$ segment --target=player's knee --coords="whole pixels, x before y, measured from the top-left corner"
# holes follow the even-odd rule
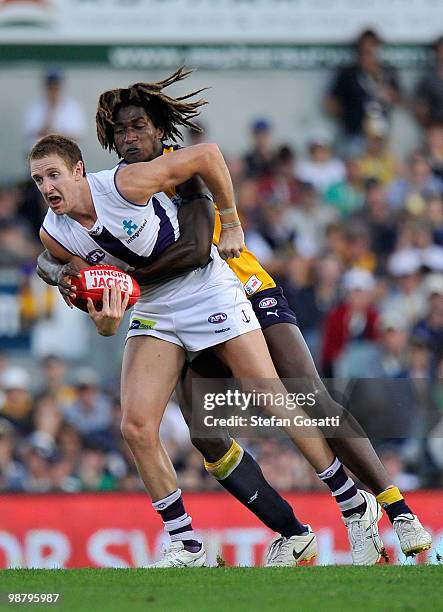
[[[123,418],[121,425],[122,436],[130,447],[138,447],[143,446],[148,453],[150,448],[155,448],[159,443],[159,435],[158,428],[154,427],[150,424],[144,421],[130,418]]]
[[[197,448],[207,462],[212,463],[217,461],[225,455],[230,449],[232,444],[232,440],[229,436],[217,438],[201,438],[192,436],[191,441],[194,447]]]

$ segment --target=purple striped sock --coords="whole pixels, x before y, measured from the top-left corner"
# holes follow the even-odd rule
[[[357,514],[361,515],[365,512],[367,504],[364,498],[358,490],[354,482],[346,473],[342,464],[336,457],[332,464],[324,471],[318,474],[319,478],[330,488],[332,494],[339,506],[344,517],[348,517]]]
[[[161,516],[165,526],[165,529],[171,537],[171,541],[182,541],[185,549],[191,552],[198,552],[201,548],[202,544],[196,537],[192,527],[192,519],[187,513],[184,506],[181,494],[181,490],[178,489],[164,498],[152,503],[154,508]]]

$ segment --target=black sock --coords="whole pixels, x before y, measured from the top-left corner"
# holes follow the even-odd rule
[[[266,480],[259,465],[248,452],[244,451],[242,459],[228,477],[218,481],[221,485],[264,523],[270,529],[286,537],[290,537],[294,535],[300,535],[308,531],[307,527],[298,521],[291,507]]]
[[[402,514],[412,514],[412,512],[406,503],[404,499],[397,501],[383,507],[391,523],[393,522],[395,518]]]

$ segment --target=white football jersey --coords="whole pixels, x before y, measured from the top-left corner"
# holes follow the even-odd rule
[[[119,193],[115,181],[118,166],[110,170],[86,174],[90,188],[97,217],[97,221],[91,229],[87,229],[67,215],[57,215],[49,208],[43,223],[43,229],[54,239],[70,252],[83,258],[91,264],[105,263],[116,266],[126,271],[130,271],[149,265],[169,246],[176,241],[179,235],[179,228],[177,218],[177,205],[163,193],[154,194],[145,205],[138,205],[127,200]]]
[[[179,227],[177,218],[178,202],[174,202],[162,192],[154,194],[145,205],[139,205],[127,200],[119,193],[115,179],[119,166],[112,169],[86,174],[98,220],[91,229],[87,229],[68,215],[57,215],[49,208],[42,225],[45,232],[72,254],[81,257],[93,265],[102,263],[115,266],[127,272],[148,266],[158,258],[164,250],[179,238]],[[157,293],[161,286],[163,294],[183,286],[189,282],[194,275],[190,273],[179,278],[142,288],[142,295]],[[225,265],[213,246],[212,251],[212,265],[207,268],[205,276],[212,271]]]

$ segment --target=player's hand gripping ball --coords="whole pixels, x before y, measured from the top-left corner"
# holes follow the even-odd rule
[[[140,288],[137,282],[128,274],[115,267],[106,265],[98,265],[80,270],[81,278],[71,277],[72,288],[77,297],[71,299],[72,304],[83,311],[88,312],[87,307],[87,299],[91,298],[97,311],[102,309],[102,301],[103,291],[105,287],[110,288],[117,284],[119,285],[123,296],[125,293],[129,293],[128,308],[135,304],[138,300],[140,296]]]

